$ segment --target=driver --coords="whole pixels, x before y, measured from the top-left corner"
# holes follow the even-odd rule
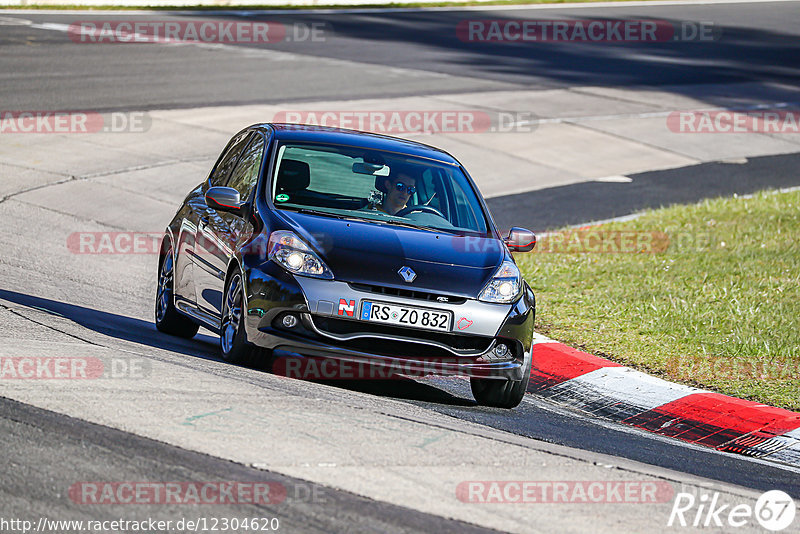
[[[383,201],[380,205],[376,206],[377,209],[389,214],[394,215],[405,207],[411,197],[416,191],[416,178],[406,170],[402,170],[383,180],[383,189],[385,193]]]

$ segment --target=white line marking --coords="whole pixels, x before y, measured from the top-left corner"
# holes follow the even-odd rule
[[[653,1],[595,2],[564,4],[527,4],[506,6],[500,5],[416,7],[371,8],[367,5],[356,6],[352,8],[287,10],[270,9],[264,10],[247,9],[241,10],[182,10],[170,11],[170,15],[195,15],[199,14],[218,15],[231,15],[244,17],[270,15],[312,16],[323,14],[369,14],[436,11],[442,12],[473,11],[570,10],[605,8],[615,8],[663,6],[711,5],[781,3],[792,3],[798,0],[725,0],[657,0]],[[133,11],[126,10],[118,11],[102,11],[102,15],[163,15],[165,11],[156,11],[144,9]],[[57,15],[90,13],[95,16],[101,13],[86,9],[80,10],[36,10],[35,14]],[[3,9],[0,13],[7,14],[30,14],[32,10],[22,9]],[[110,5],[120,0],[109,0]]]
[[[552,387],[550,391],[563,391],[568,397],[568,402],[576,400],[575,406],[586,405],[581,400],[594,401],[603,398],[613,401],[617,400],[641,408],[642,412],[650,410],[695,393],[705,393],[709,391],[666,381],[627,367],[604,367],[584,374]]]
[[[569,228],[580,228],[590,226],[598,226],[610,223],[621,222],[626,222],[638,219],[640,217],[645,214],[642,212],[617,217],[587,222],[569,226]],[[794,186],[792,187],[782,188],[772,191],[768,191],[764,194],[773,195],[800,191],[800,186]],[[734,194],[731,198],[749,199],[754,198],[757,194]],[[560,232],[539,233],[538,236],[544,237],[557,234]]]
[[[387,70],[390,75],[420,78],[420,77],[448,79],[459,77],[447,73],[435,72],[401,67],[367,64],[351,60],[314,56],[263,48],[194,41],[150,41],[146,44],[170,46],[191,46],[211,50],[220,50],[235,53],[245,57],[265,58],[275,61],[290,61],[307,60],[331,65],[354,66],[365,72],[370,72],[386,76]],[[69,33],[70,25],[59,23],[46,22],[29,25],[31,27],[51,31]],[[115,43],[116,46],[121,46],[125,43]]]
[[[799,428],[792,430],[782,435],[785,437],[792,438],[798,440],[800,443],[800,428]]]
[[[594,179],[593,181],[597,182],[610,183],[629,183],[633,181],[630,177],[622,175],[611,175],[613,176],[608,176]]]
[[[794,192],[800,190],[800,186],[792,186],[794,187],[783,188],[773,191],[769,191],[765,193],[771,195],[780,194]],[[742,195],[734,194],[734,198],[747,199],[755,198],[756,194],[746,194]]]
[[[763,458],[767,458],[790,465],[796,465],[800,464],[800,442],[792,438],[793,443],[788,447],[777,451],[767,455]],[[785,436],[780,436],[772,439],[779,442],[786,442]]]
[[[543,335],[534,332],[532,345],[542,344],[549,343],[553,343],[562,344],[559,342],[551,339]]]
[[[0,26],[20,26],[31,25],[32,21],[25,19],[13,17],[0,17]]]

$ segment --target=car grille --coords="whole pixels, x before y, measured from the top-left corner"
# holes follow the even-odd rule
[[[432,293],[422,291],[372,285],[355,283],[349,283],[348,285],[355,290],[383,295],[396,296],[412,299],[423,300],[431,302],[445,302],[449,304],[463,304],[467,299],[462,297]]]
[[[441,357],[453,357],[453,352],[474,355],[487,351],[494,341],[492,337],[475,336],[420,330],[414,330],[398,327],[312,315],[311,318],[315,328],[321,332],[336,335],[346,335],[359,334],[365,337],[336,342],[357,350],[362,350],[400,357],[419,357],[424,354],[434,358]],[[422,340],[436,342],[448,346],[452,350],[420,343]],[[390,336],[403,339],[386,338]]]

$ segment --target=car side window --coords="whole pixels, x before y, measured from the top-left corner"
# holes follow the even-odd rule
[[[209,180],[211,187],[224,185],[229,175],[248,139],[251,132],[246,130],[234,138],[229,144],[224,154],[220,159]]]
[[[468,199],[460,187],[455,187],[454,190],[456,215],[458,220],[458,226],[466,227],[477,228],[482,232],[486,231],[485,223],[483,217],[479,216],[480,209],[475,203],[474,199]]]
[[[422,177],[422,181],[419,189],[425,192],[424,198],[420,198],[427,205],[437,209],[449,220],[449,212],[445,196],[445,192],[442,183],[443,178],[441,172],[434,173],[429,169],[423,172]]]
[[[255,134],[250,142],[232,173],[227,185],[235,189],[239,192],[241,201],[247,201],[253,188],[256,184],[259,177],[265,148],[265,142],[263,137],[259,134]]]

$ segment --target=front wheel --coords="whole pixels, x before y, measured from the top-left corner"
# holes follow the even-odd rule
[[[186,338],[192,338],[198,333],[199,326],[188,318],[178,312],[174,305],[174,262],[173,249],[170,247],[162,258],[159,267],[159,274],[155,305],[155,323],[158,330],[171,335]]]
[[[479,405],[502,408],[513,408],[519,405],[525,394],[530,378],[532,354],[523,368],[523,379],[519,381],[510,381],[475,378],[471,378],[470,382],[473,395]]]
[[[225,298],[223,302],[222,319],[220,334],[220,342],[222,357],[225,361],[239,365],[252,366],[258,359],[261,351],[256,347],[247,343],[244,328],[244,290],[242,277],[239,272],[235,272],[229,279],[226,285]]]

